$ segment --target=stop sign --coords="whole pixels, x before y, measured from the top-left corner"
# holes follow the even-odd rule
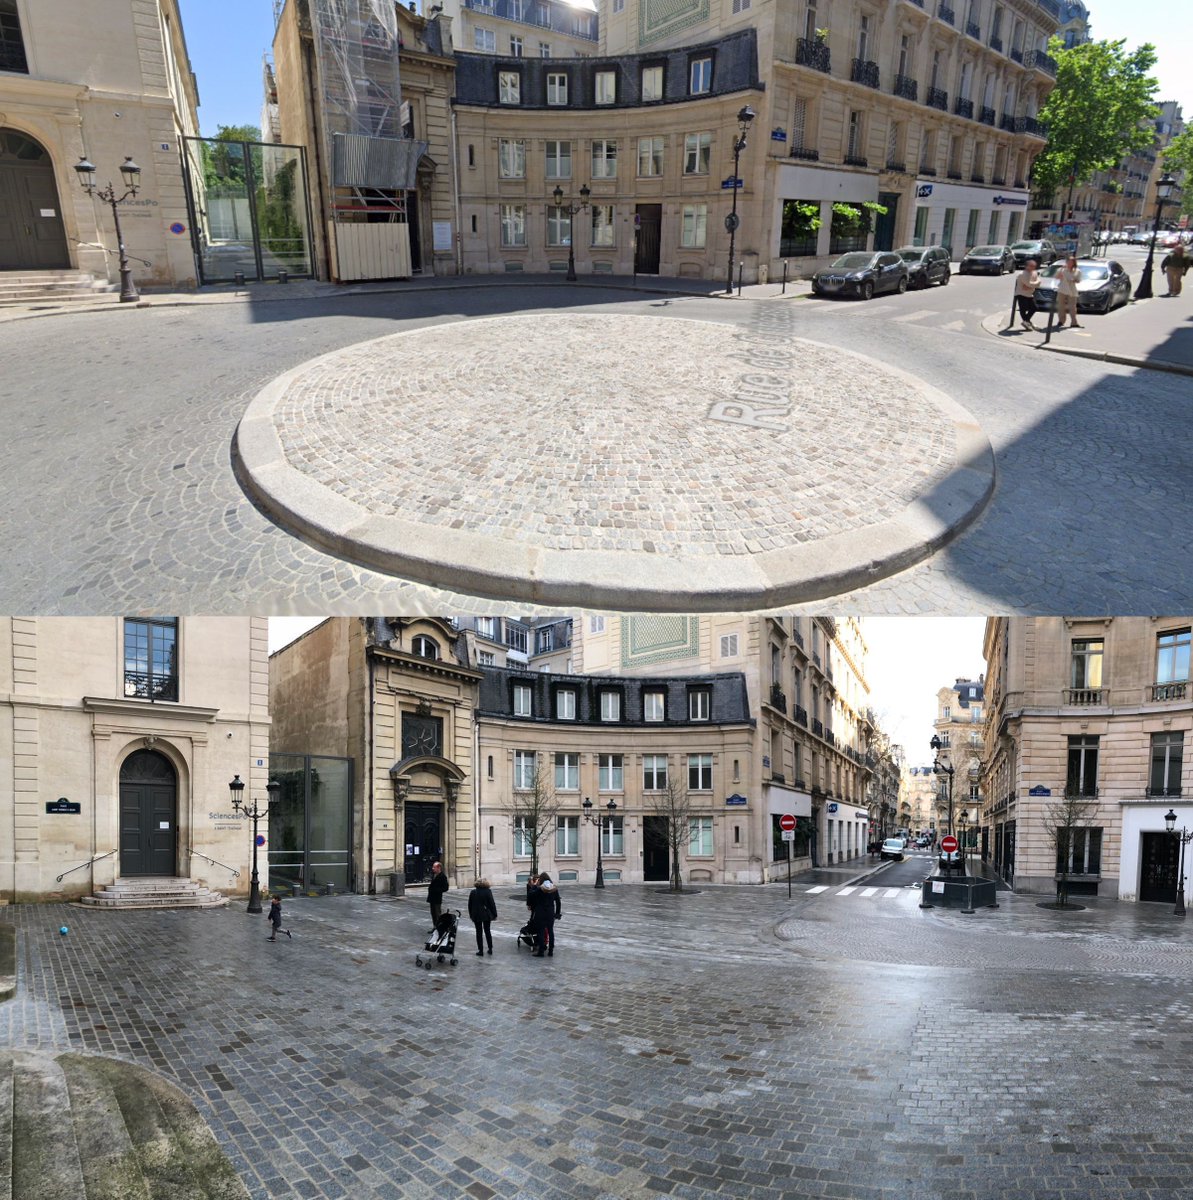
[[[780,829],[784,831],[794,831],[796,827],[796,816],[789,814],[782,814],[779,819]]]
[[[958,842],[955,836],[947,835],[941,841],[941,849],[946,853],[952,853],[957,851],[958,847]]]

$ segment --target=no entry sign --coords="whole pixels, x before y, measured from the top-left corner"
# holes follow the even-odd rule
[[[796,816],[789,814],[782,814],[779,819],[779,825],[781,830],[786,831],[794,831],[796,827]]]
[[[941,841],[941,849],[946,853],[952,853],[958,850],[958,842],[955,836],[947,835]]]

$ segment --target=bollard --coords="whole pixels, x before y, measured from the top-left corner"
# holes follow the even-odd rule
[[[1054,299],[1052,305],[1049,310],[1045,333],[1045,338],[1044,345],[1047,346],[1050,342],[1053,330],[1054,320],[1056,312],[1059,306],[1059,290],[1057,295]]]
[[[782,289],[781,294],[785,295],[788,278],[788,260],[784,259],[783,264]]]
[[[278,284],[288,284],[288,272],[285,270],[278,270]]]
[[[245,283],[245,276],[243,272],[237,271],[234,275],[234,283],[237,288],[243,287]]]
[[[290,885],[291,889],[291,898],[298,898],[302,896],[302,885],[299,883],[293,883]]]
[[[334,883],[329,881],[323,885],[323,895],[328,896],[335,896],[335,887]]]
[[[737,289],[737,295],[741,297],[744,263],[739,262]]]

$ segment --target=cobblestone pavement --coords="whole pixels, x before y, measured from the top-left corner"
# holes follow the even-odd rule
[[[93,313],[8,323],[0,327],[0,414],[8,431],[0,456],[6,514],[0,611],[91,613],[102,611],[359,612],[379,604],[392,611],[499,611],[499,602],[411,584],[311,548],[267,520],[246,498],[233,475],[229,452],[237,422],[265,383],[302,361],[384,333],[416,330],[433,345],[437,329],[474,316],[570,311],[712,321],[743,329],[761,302],[667,297],[636,298],[561,285],[558,290],[505,288],[248,305],[233,304]],[[833,608],[875,613],[1026,611],[1167,612],[1189,601],[1189,580],[1173,564],[1171,546],[1193,516],[1185,469],[1193,451],[1183,379],[1075,359],[1010,353],[984,334],[895,320],[876,300],[870,317],[861,306],[791,304],[793,335],[867,354],[948,394],[972,413],[993,444],[998,472],[995,494],[980,519],[951,544],[905,572],[832,598]],[[460,414],[461,428],[500,421],[502,413]],[[861,463],[846,463],[840,486],[852,488]],[[383,448],[389,427],[377,421],[377,443]]]
[[[1193,929],[1148,905],[1095,904],[1078,915],[1041,911],[1029,897],[1007,897],[1002,909],[973,916],[918,908],[915,889],[863,899],[860,892],[806,894],[795,884],[789,901],[784,887],[714,888],[676,898],[645,887],[565,888],[556,957],[533,961],[514,944],[522,899],[501,887],[495,955],[477,960],[463,935],[458,966],[415,967],[427,915],[421,897],[288,900],[293,941],[267,944],[264,921],[238,909],[102,914],[65,906],[21,907],[0,913],[20,929],[18,997],[0,1008],[0,1039],[17,1049],[73,1049],[119,1056],[159,1070],[194,1097],[254,1197],[509,1198],[513,1200],[635,1200],[642,1197],[845,1197],[851,1200],[1053,1200],[1154,1200],[1193,1196],[1193,1150],[1187,1142],[1188,1055],[1193,1039]]]

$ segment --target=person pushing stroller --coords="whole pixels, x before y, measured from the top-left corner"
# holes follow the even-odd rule
[[[539,874],[537,883],[528,890],[528,899],[532,912],[532,924],[535,931],[537,944],[534,957],[553,956],[555,946],[554,927],[555,921],[561,919],[561,902],[558,889],[545,871]]]

